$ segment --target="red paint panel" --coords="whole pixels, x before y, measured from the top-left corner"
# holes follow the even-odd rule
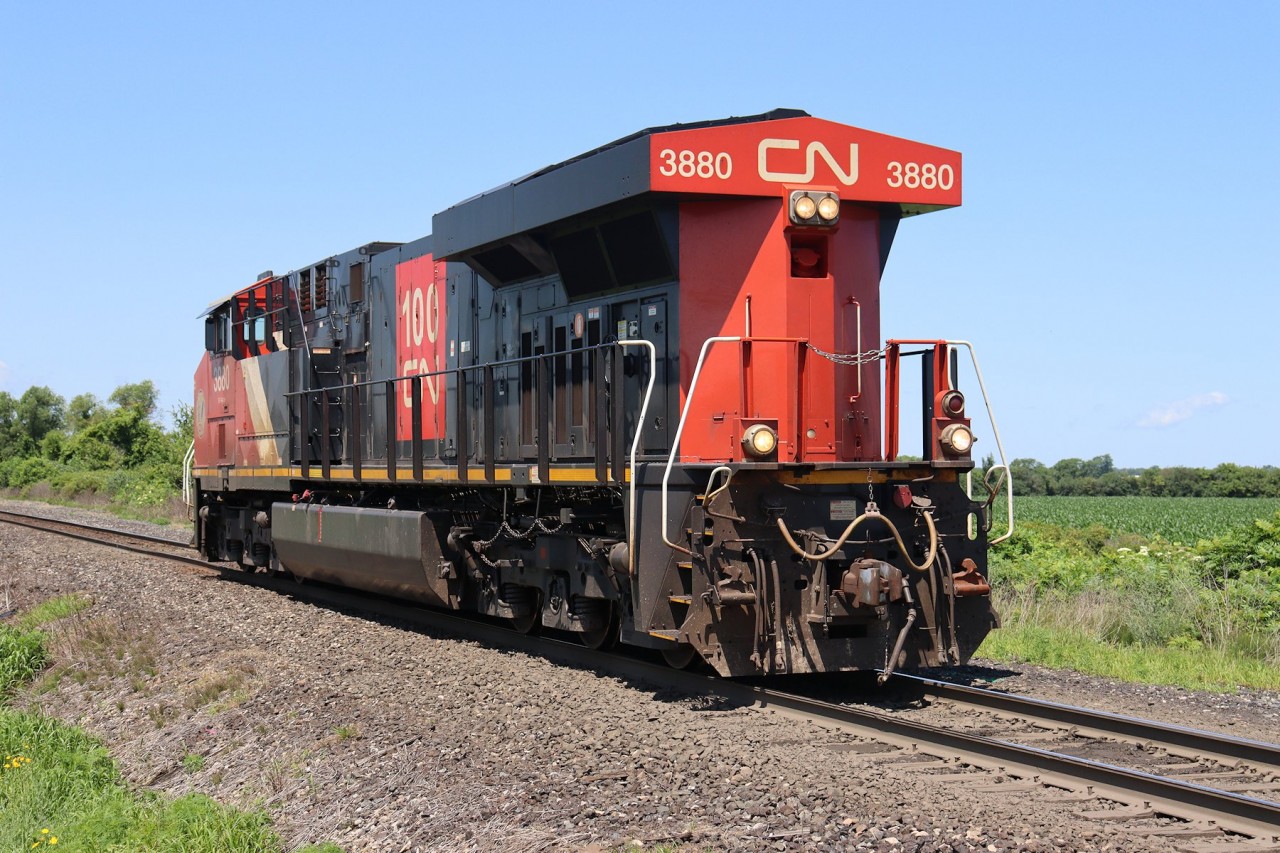
[[[447,307],[445,261],[434,262],[431,255],[425,255],[396,265],[396,331],[398,376],[412,376],[444,370],[446,363],[446,313]],[[422,377],[422,439],[438,439],[445,435],[446,412],[445,391],[447,384],[443,375]],[[399,401],[397,409],[397,435],[401,441],[412,438],[412,382],[397,382]]]
[[[788,257],[785,241],[781,239],[783,208],[777,200],[743,200],[687,203],[680,207],[680,378],[682,407],[703,342],[711,336],[744,336],[749,296],[754,336],[785,336],[784,283]],[[743,418],[779,419],[780,459],[794,458],[795,445],[785,413],[793,408],[797,382],[767,381],[786,374],[789,360],[783,345],[754,343],[745,353],[739,344],[713,344],[705,363],[681,443],[681,457],[687,461],[724,461],[742,458],[740,423]]]
[[[790,187],[818,187],[835,192],[844,200],[897,203],[922,208],[958,206],[961,202],[961,156],[958,152],[810,117],[660,133],[650,137],[651,187],[654,191],[759,196],[783,196]]]
[[[237,442],[237,398],[242,396],[242,383],[238,362],[229,355],[212,355],[206,352],[203,356],[194,378],[195,390],[195,408],[193,414],[193,426],[195,434],[195,466],[207,466],[233,463]]]
[[[680,207],[680,355],[682,395],[687,392],[704,340],[717,336],[746,336],[749,303],[750,342],[714,344],[705,362],[682,439],[681,454],[685,461],[723,461],[743,459],[740,439],[747,424],[777,420],[780,461],[852,461],[880,459],[880,408],[879,361],[859,367],[837,364],[808,347],[846,354],[879,348],[879,219],[876,211],[847,205],[838,228],[824,233],[827,275],[796,278],[792,261],[793,240],[817,233],[790,229],[780,199],[689,202]]]

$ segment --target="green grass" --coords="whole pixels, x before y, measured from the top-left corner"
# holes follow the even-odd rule
[[[85,596],[72,594],[49,599],[36,605],[21,615],[15,624],[19,630],[29,631],[79,612],[92,605],[92,600]]]
[[[1220,690],[1240,688],[1280,689],[1280,511],[1254,518],[1253,512],[1270,509],[1274,502],[1231,499],[1080,498],[1029,499],[1018,510],[1024,518],[1013,538],[991,549],[990,569],[995,601],[1005,627],[994,633],[977,652],[980,656],[1009,661],[1017,660],[1141,682]],[[1215,534],[1190,546],[1171,543],[1179,524],[1186,524],[1172,509],[1203,504],[1200,516],[1214,520]],[[1025,508],[1054,508],[1058,522],[1025,519]],[[1135,531],[1134,521],[1163,525],[1150,538]],[[1130,513],[1108,518],[1099,508],[1130,507]]]
[[[1280,499],[1254,498],[1112,497],[1062,496],[1017,496],[1014,504],[1016,522],[1041,522],[1064,528],[1082,529],[1097,524],[1117,534],[1133,534],[1149,539],[1161,538],[1167,541],[1189,545],[1221,535],[1225,530],[1280,512]],[[1003,520],[1003,501],[999,501],[995,516]]]
[[[42,636],[35,632],[24,632],[9,626],[0,625],[0,697],[6,697],[21,685],[28,681],[46,665],[48,657]]]
[[[234,851],[276,853],[282,848],[279,839],[271,828],[269,816],[262,812],[242,812],[219,805],[205,796],[191,795],[168,801],[152,794],[135,795],[126,788],[112,759],[101,744],[83,732],[52,719],[0,708],[0,751],[6,756],[20,756],[29,760],[0,771],[0,847],[5,850],[27,849],[43,840],[41,830],[49,829],[48,838],[56,837],[58,851]]]
[[[1081,631],[1030,624],[1013,624],[991,634],[980,648],[979,656],[1003,662],[1027,662],[1051,668],[1065,668],[1089,674],[1142,683],[1180,686],[1191,689],[1233,693],[1240,685],[1257,689],[1280,690],[1280,669],[1256,658],[1244,657],[1213,648],[1176,648],[1142,645],[1129,645],[1103,642]]]
[[[174,799],[128,789],[106,747],[85,732],[54,719],[0,705],[0,850],[98,851],[105,853],[279,853],[284,847],[264,810],[243,811],[221,805],[204,795],[192,794]],[[9,693],[34,677],[48,661],[45,633],[16,625],[0,626],[0,692]],[[86,600],[75,596],[47,601],[24,614],[23,624],[38,625],[61,619],[88,605]],[[183,758],[183,769],[195,773],[205,764],[202,755],[190,754]],[[342,853],[334,844],[304,848],[311,853]]]

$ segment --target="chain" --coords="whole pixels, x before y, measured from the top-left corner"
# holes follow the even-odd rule
[[[869,350],[861,353],[833,353],[825,351],[806,341],[806,347],[818,355],[835,363],[848,366],[860,366],[884,359],[886,349]]]
[[[481,549],[486,548],[505,535],[516,540],[531,540],[535,532],[539,532],[547,534],[555,534],[563,527],[563,523],[554,528],[548,528],[541,519],[535,519],[530,528],[523,532],[518,531],[511,527],[504,518],[494,537],[488,540],[472,542],[472,544]]]

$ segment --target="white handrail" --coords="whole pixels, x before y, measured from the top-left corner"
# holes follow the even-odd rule
[[[994,539],[989,540],[988,544],[993,545],[1006,540],[1012,535],[1014,528],[1013,488],[1011,475],[990,401],[974,348],[970,342],[961,340],[949,340],[944,342],[949,346],[963,346],[968,350],[975,372],[991,426],[1001,464],[992,469],[1003,468],[1005,472],[1005,479],[1007,502],[1007,529],[1004,534]],[[972,474],[970,470],[967,480],[966,487],[971,498]]]
[[[651,341],[640,339],[629,339],[616,342],[622,347],[635,346],[646,347],[649,351],[650,362],[649,379],[643,399],[630,451],[629,470],[629,484],[630,500],[628,532],[628,573],[630,577],[635,577],[635,562],[636,486],[636,457],[647,417],[647,412],[656,378],[656,348]],[[615,429],[623,429],[623,424],[615,424]],[[621,394],[621,389],[614,389],[614,393]]]
[[[661,490],[662,536],[665,543],[670,547],[677,550],[688,551],[688,549],[671,541],[667,534],[668,488],[669,477],[679,450],[679,443],[691,406],[704,361],[711,345],[720,342],[739,342],[743,339],[738,336],[719,336],[706,339],[702,347],[693,373],[683,409],[676,433],[671,443],[671,449],[664,471]]]
[[[194,499],[193,469],[195,450],[195,444],[193,440],[183,457],[182,468],[182,492],[184,503],[190,508],[194,508]]]

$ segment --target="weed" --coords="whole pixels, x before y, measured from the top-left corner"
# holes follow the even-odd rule
[[[228,671],[207,674],[198,679],[193,688],[184,701],[184,706],[189,710],[195,710],[211,703],[226,693],[237,690],[244,684],[247,675],[251,673],[253,669],[245,670],[232,669]]]
[[[45,647],[44,636],[40,632],[18,630],[12,627],[0,625],[0,697],[9,695],[19,686],[33,678],[48,662],[48,654]]]
[[[187,753],[182,760],[182,767],[188,773],[194,773],[198,772],[204,768],[206,760],[203,755],[196,753]]]
[[[149,707],[147,712],[149,717],[157,729],[163,728],[168,722],[177,717],[177,710],[163,701]]]
[[[55,657],[66,662],[69,670],[84,674],[76,678],[81,683],[104,678],[128,677],[136,692],[142,692],[137,680],[156,673],[157,644],[153,637],[134,628],[126,628],[118,617],[101,617],[60,621],[48,629],[49,647]]]
[[[75,614],[91,606],[93,601],[84,595],[73,594],[49,599],[36,605],[21,616],[16,622],[16,626],[19,630],[28,631]]]
[[[334,729],[334,734],[339,741],[343,741],[360,737],[361,733],[357,725],[352,724],[350,725],[340,725]]]

